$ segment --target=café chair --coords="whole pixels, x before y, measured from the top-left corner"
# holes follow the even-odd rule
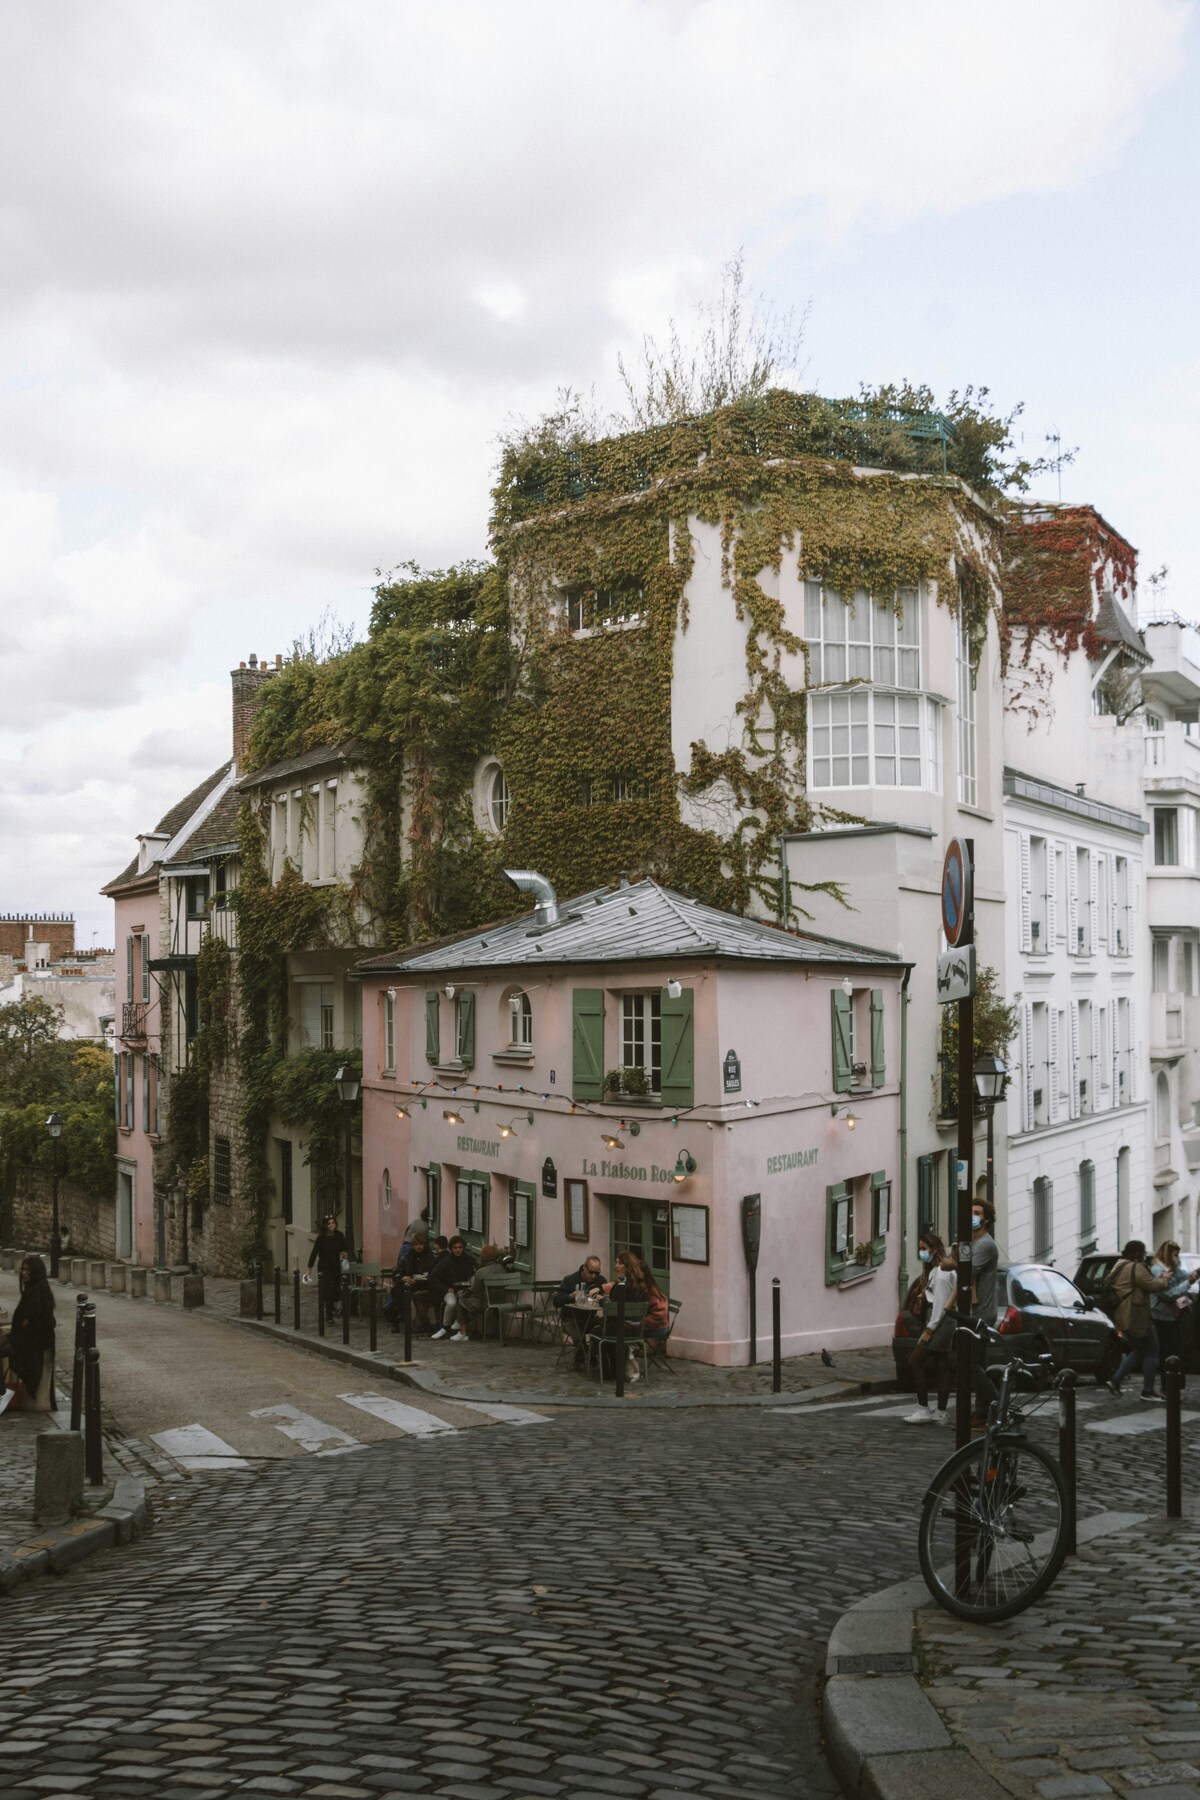
[[[604,1352],[606,1347],[613,1347],[614,1358],[617,1335],[617,1304],[609,1299],[604,1306],[603,1318],[598,1330],[589,1333],[585,1341],[588,1373],[591,1373],[593,1355],[596,1359],[598,1379],[604,1379]],[[647,1308],[645,1302],[628,1302],[625,1308],[624,1343],[626,1353],[642,1360],[642,1371],[645,1376],[648,1368],[647,1342],[644,1336],[644,1319]]]
[[[662,1336],[652,1336],[647,1339],[650,1367],[663,1367],[674,1377],[674,1373],[668,1354],[668,1344],[683,1302],[677,1299],[669,1299],[668,1304],[669,1319],[667,1332]]]
[[[489,1319],[495,1316],[498,1336],[502,1342],[507,1335],[507,1322],[520,1317],[524,1335],[524,1320],[533,1321],[534,1302],[522,1298],[523,1276],[519,1273],[498,1272],[495,1276],[489,1275],[484,1284],[485,1300],[482,1325],[482,1337],[486,1341]]]

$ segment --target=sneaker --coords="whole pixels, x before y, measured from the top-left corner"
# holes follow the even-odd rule
[[[451,1336],[450,1341],[455,1342],[463,1342],[468,1341],[468,1333],[460,1331],[455,1331]]]
[[[431,1341],[436,1341],[446,1339],[449,1334],[447,1329],[444,1327],[434,1331],[431,1335]]]
[[[1114,1379],[1109,1379],[1104,1384],[1115,1397],[1119,1399],[1122,1398],[1122,1389],[1120,1384]]]
[[[934,1414],[926,1407],[918,1406],[914,1411],[904,1417],[904,1422],[913,1423],[932,1423]]]
[[[1142,1392],[1138,1398],[1143,1402],[1153,1404],[1165,1404],[1164,1397],[1156,1392]]]
[[[932,1418],[934,1423],[941,1426],[947,1426],[951,1423],[948,1410],[947,1409],[933,1411]]]

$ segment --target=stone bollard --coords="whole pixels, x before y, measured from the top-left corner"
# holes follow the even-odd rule
[[[185,1310],[205,1306],[204,1278],[202,1273],[190,1273],[183,1275],[182,1288],[182,1303]]]
[[[257,1318],[257,1281],[253,1278],[241,1280],[239,1296],[239,1316],[245,1318]]]
[[[122,1263],[114,1263],[109,1266],[109,1291],[114,1294],[125,1294],[127,1286],[127,1272],[126,1265]]]
[[[72,1257],[70,1264],[71,1274],[71,1285],[77,1289],[86,1287],[88,1283],[87,1265],[87,1259],[80,1257]]]
[[[160,1269],[156,1268],[153,1272],[154,1276],[154,1285],[153,1296],[156,1303],[170,1302],[172,1296],[171,1273],[170,1269]]]
[[[147,1268],[134,1265],[129,1267],[128,1276],[130,1298],[145,1298],[147,1288]]]
[[[89,1271],[89,1278],[88,1285],[93,1290],[103,1290],[107,1284],[107,1265],[102,1261],[90,1261],[88,1265]]]
[[[40,1523],[54,1523],[66,1520],[82,1510],[85,1466],[83,1435],[79,1431],[55,1431],[39,1433],[36,1438],[36,1461],[33,1517]]]

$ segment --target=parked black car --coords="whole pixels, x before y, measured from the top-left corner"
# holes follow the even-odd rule
[[[1075,1275],[1075,1283],[1088,1301],[1095,1301],[1111,1271],[1121,1259],[1116,1253],[1093,1253],[1083,1258]],[[1200,1288],[1197,1288],[1195,1304],[1181,1315],[1181,1355],[1185,1370],[1190,1373],[1200,1373],[1200,1331],[1197,1320],[1197,1313],[1200,1308]],[[1200,1255],[1193,1253],[1182,1253],[1180,1259],[1180,1266],[1190,1275],[1200,1264]]]
[[[999,1271],[1001,1299],[995,1323],[1008,1352],[1029,1361],[1049,1351],[1056,1368],[1070,1367],[1103,1383],[1112,1373],[1119,1359],[1119,1337],[1111,1321],[1071,1280],[1056,1269],[1036,1264],[1021,1264]],[[898,1314],[892,1346],[898,1379],[902,1387],[912,1386],[907,1367],[920,1330],[909,1314]]]

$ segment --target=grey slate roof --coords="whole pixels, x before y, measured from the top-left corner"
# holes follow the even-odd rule
[[[357,965],[362,973],[431,973],[523,965],[584,964],[706,958],[813,965],[905,966],[896,955],[808,933],[796,933],[721,910],[665,888],[647,877],[629,886],[599,889],[561,903],[558,923],[538,926],[530,912],[452,941],[377,956]]]
[[[197,811],[206,797],[227,774],[231,766],[231,759],[223,763],[218,769],[172,806],[155,827],[155,835],[165,834],[167,844]],[[128,883],[149,878],[157,865],[157,861],[139,878],[137,874],[139,857],[135,855],[129,865],[116,877],[100,890],[104,894],[111,894]]]
[[[1107,642],[1119,644],[1139,662],[1147,664],[1152,660],[1143,636],[1134,626],[1118,600],[1110,593],[1106,593],[1098,607],[1095,625],[1096,636]]]
[[[243,790],[251,789],[322,766],[357,760],[362,754],[362,744],[353,739],[340,744],[321,746],[245,775],[238,785]]]

